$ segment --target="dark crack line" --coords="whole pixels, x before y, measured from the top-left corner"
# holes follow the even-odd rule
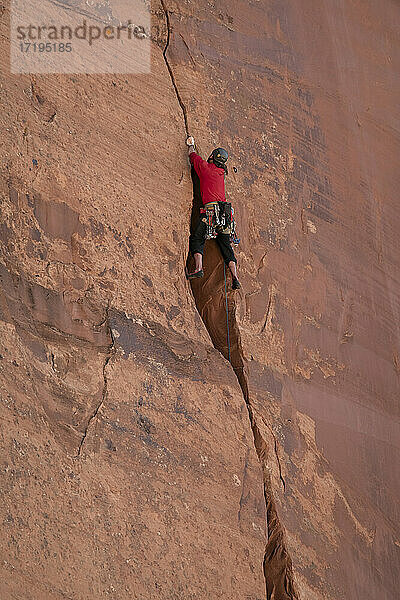
[[[102,370],[103,378],[103,387],[101,400],[89,418],[77,451],[76,458],[80,457],[92,422],[97,419],[99,412],[103,406],[108,394],[108,389],[107,366],[115,354],[115,339],[110,325],[109,312],[110,303],[108,303],[106,310],[106,318],[108,330],[110,334],[111,340],[107,355],[106,355]]]
[[[284,477],[283,479],[281,464],[277,448],[277,441],[275,435],[274,438],[274,449],[278,465],[279,475],[280,479],[282,483],[284,492],[286,491],[286,485]]]
[[[163,55],[171,80],[178,102],[182,111],[185,125],[186,135],[189,136],[188,120],[186,107],[183,102],[176,83],[174,74],[171,66],[169,61],[167,57],[167,51],[169,46],[170,40],[171,30],[169,12],[166,8],[164,0],[160,0],[163,9],[165,14],[167,29],[167,38],[165,47],[163,51]]]
[[[249,448],[246,448],[246,452],[245,456],[243,472],[242,479],[242,483],[241,496],[239,501],[238,520],[239,522],[241,518],[241,512],[244,501],[245,486],[245,482],[247,474],[248,462],[249,452]]]
[[[269,317],[272,300],[272,294],[270,294],[269,300],[267,308],[265,320],[260,332],[261,333],[265,330],[268,320]]]
[[[260,272],[264,265],[264,260],[268,252],[265,252],[261,259],[259,263],[259,265],[257,269],[257,273],[256,276],[258,276]]]

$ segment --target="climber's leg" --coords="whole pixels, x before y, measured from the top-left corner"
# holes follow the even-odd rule
[[[219,233],[216,239],[225,263],[229,268],[232,274],[232,289],[238,289],[241,287],[239,281],[237,277],[237,272],[236,268],[237,260],[234,254],[230,240],[230,234]]]
[[[195,262],[195,269],[192,273],[188,273],[187,276],[189,279],[194,278],[198,278],[203,276],[202,263],[203,256],[204,246],[206,239],[206,235],[207,227],[205,222],[201,219],[198,224],[194,232],[190,235],[189,242],[189,247],[190,251],[194,258]]]
[[[233,279],[237,279],[237,273],[236,262],[232,261],[231,260],[228,264],[230,270],[232,274]]]

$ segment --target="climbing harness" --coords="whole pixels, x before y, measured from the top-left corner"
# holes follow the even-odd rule
[[[216,229],[219,222],[219,212],[217,203],[213,203],[206,206],[205,210],[206,224],[207,229],[206,232],[206,239],[211,239],[216,238],[218,233]]]
[[[231,204],[226,202],[218,202],[210,203],[204,208],[207,229],[206,232],[206,239],[212,239],[217,237],[219,232],[229,233],[231,241],[234,245],[238,245],[241,239],[236,236],[236,223],[234,217],[234,210]]]
[[[231,358],[230,339],[229,325],[228,310],[227,289],[226,270],[225,261],[224,264],[224,274],[225,294],[225,300],[226,312],[227,332],[228,353],[228,358],[229,362],[231,362]]]

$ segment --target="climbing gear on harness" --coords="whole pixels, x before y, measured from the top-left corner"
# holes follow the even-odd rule
[[[228,204],[223,202],[216,203],[205,205],[206,222],[207,230],[206,235],[206,239],[212,239],[217,237],[218,233],[222,232],[228,227],[230,223],[230,218],[228,224],[228,215],[229,213],[228,208],[221,209],[221,205]]]
[[[219,214],[220,219],[223,224],[223,228],[227,227],[231,224],[232,220],[232,206],[230,203],[226,202],[220,202],[222,201],[218,202]]]
[[[212,239],[217,237],[218,233],[228,233],[231,238],[231,242],[238,246],[240,239],[236,235],[236,230],[235,232],[236,225],[233,214],[235,213],[231,203],[223,202],[216,202],[205,205],[203,214],[205,214],[205,221],[207,228],[206,239]]]
[[[226,229],[231,223],[231,204],[224,202],[216,202],[205,205],[205,210],[207,230],[206,239],[211,239],[217,237],[218,233]]]
[[[217,226],[220,224],[218,203],[210,203],[205,206],[205,221],[207,229],[206,232],[206,239],[211,239],[216,238],[218,233],[217,230]]]

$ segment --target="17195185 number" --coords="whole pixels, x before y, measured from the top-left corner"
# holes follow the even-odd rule
[[[33,42],[20,42],[20,51],[25,53],[32,52],[37,52],[41,53],[46,52],[59,52],[59,53],[72,51],[72,46],[71,42],[65,43],[54,43],[46,42],[48,43],[40,42],[41,43]]]

